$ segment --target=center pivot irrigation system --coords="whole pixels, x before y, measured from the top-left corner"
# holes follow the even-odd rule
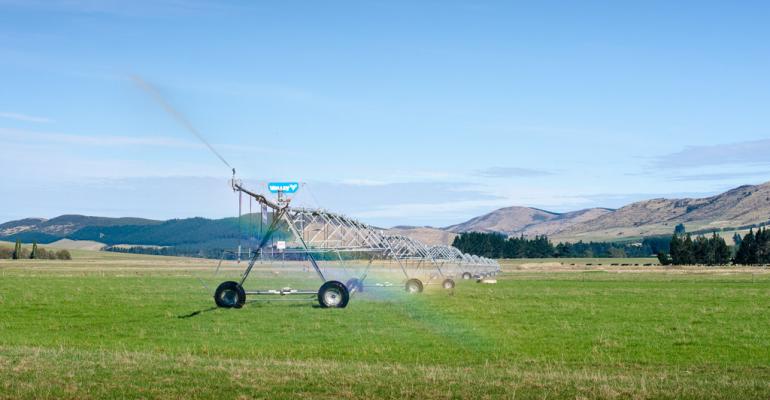
[[[259,204],[264,212],[269,209],[272,215],[272,220],[260,240],[239,280],[222,282],[217,288],[214,297],[218,307],[241,307],[246,301],[246,296],[316,295],[321,307],[345,307],[353,293],[362,292],[369,288],[403,287],[408,293],[421,293],[426,285],[440,285],[447,290],[455,287],[454,277],[459,276],[465,279],[494,275],[501,269],[495,260],[466,254],[451,246],[437,246],[429,247],[414,239],[403,235],[393,235],[349,217],[321,209],[294,208],[282,189],[282,185],[268,185],[278,187],[276,200],[268,199],[266,195],[256,193],[244,187],[243,183],[234,176],[231,182],[232,190],[250,197]],[[289,254],[292,260],[307,261],[322,284],[319,289],[300,289],[288,287],[279,289],[245,290],[244,285],[259,261],[274,260],[273,248],[270,244],[273,237],[280,229],[288,230],[289,240],[280,242],[279,254]],[[401,272],[401,285],[385,282],[378,282],[372,275],[374,265]],[[330,259],[338,260],[342,266],[341,271],[336,271],[336,275],[344,277],[345,283],[339,280],[330,279],[328,271],[320,265]],[[364,261],[364,268],[347,267],[353,260]]]
[[[300,185],[296,183],[272,183],[267,186],[273,197],[247,189],[241,180],[237,179],[235,170],[204,138],[183,115],[175,110],[154,87],[135,75],[132,79],[148,93],[176,120],[204,144],[232,171],[231,188],[240,196],[245,195],[260,204],[263,221],[268,214],[272,216],[254,251],[250,250],[248,263],[238,279],[222,282],[215,290],[214,299],[217,306],[227,308],[240,308],[245,304],[247,296],[253,297],[303,295],[316,297],[322,308],[345,308],[352,295],[370,288],[401,288],[409,293],[421,293],[426,285],[440,285],[445,289],[455,288],[455,277],[464,279],[481,278],[499,273],[501,266],[494,260],[463,253],[456,248],[443,245],[430,247],[410,237],[392,234],[349,217],[321,209],[293,207],[287,194],[296,192]],[[299,261],[310,269],[321,283],[320,288],[297,289],[288,286],[278,289],[245,290],[244,286],[258,263],[276,263],[275,249],[283,262],[288,258],[294,267]],[[396,272],[396,279],[383,280],[376,274],[383,271]],[[277,245],[273,240],[278,232],[288,237]],[[342,267],[334,270],[323,266],[333,261]],[[390,280],[401,280],[397,284]]]

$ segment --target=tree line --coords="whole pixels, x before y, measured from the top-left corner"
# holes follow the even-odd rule
[[[747,265],[770,264],[770,230],[762,228],[755,232],[751,230],[742,237],[736,233],[734,237],[735,246],[729,246],[724,239],[714,232],[709,236],[701,235],[695,236],[685,232],[684,225],[679,224],[672,236],[645,238],[642,242],[632,243],[606,242],[565,242],[554,245],[546,236],[537,236],[533,238],[517,237],[508,237],[499,233],[470,232],[459,235],[455,238],[452,245],[464,252],[492,258],[571,258],[594,257],[600,258],[645,257],[657,256],[661,265],[725,265],[734,264]]]
[[[758,229],[756,233],[752,229],[742,237],[737,232],[733,238],[736,245],[732,247],[728,246],[722,238],[715,233],[710,237],[698,236],[693,239],[690,234],[675,232],[670,241],[670,252],[658,254],[659,262],[664,265],[689,265],[693,264],[714,265],[727,265],[731,263],[738,265],[757,265],[770,264],[770,231],[763,227]]]
[[[17,240],[13,249],[6,247],[0,247],[0,259],[12,259],[16,260],[23,259],[37,259],[60,260],[71,260],[72,258],[70,253],[67,249],[62,249],[57,251],[49,250],[38,246],[34,241],[31,249],[23,247],[21,241]]]
[[[738,264],[749,265],[766,264],[770,264],[770,231],[766,228],[761,228],[755,233],[751,230],[744,236],[740,240],[735,255],[734,263]]]
[[[508,237],[499,233],[468,232],[458,235],[454,240],[452,245],[465,253],[474,254],[491,258],[569,258],[598,257],[602,258],[613,257],[649,257],[661,252],[668,252],[668,238],[658,237],[645,238],[641,243],[597,242],[584,242],[580,241],[575,243],[566,242],[555,245],[544,235],[531,238],[521,237]]]
[[[496,233],[468,232],[456,236],[452,245],[465,253],[473,254],[490,258],[539,258],[550,257],[553,252],[553,246],[546,236],[538,236],[533,239],[521,238],[514,237],[508,238],[502,234]]]
[[[680,233],[680,231],[676,231],[670,239],[669,252],[661,252],[657,255],[660,263],[663,265],[691,265],[695,264],[706,265],[726,265],[732,263],[732,249],[726,244],[725,240],[714,232],[710,238],[700,235],[694,238],[688,233]]]

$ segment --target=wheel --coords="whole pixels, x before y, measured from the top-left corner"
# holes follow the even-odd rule
[[[405,286],[405,290],[409,293],[419,293],[423,292],[423,285],[421,281],[417,279],[410,279],[406,282]]]
[[[214,296],[215,302],[218,307],[227,308],[240,308],[245,304],[246,296],[245,291],[241,285],[237,282],[231,281],[226,281],[219,285],[216,290]]]
[[[360,280],[356,278],[352,278],[347,281],[345,285],[349,292],[349,293],[358,292],[363,292],[364,290],[363,282]]]
[[[349,292],[346,286],[340,282],[336,281],[326,281],[320,288],[318,292],[318,299],[319,303],[322,308],[343,308],[347,306],[349,299]]]
[[[442,283],[442,287],[447,290],[452,289],[455,287],[455,283],[452,279],[446,278]]]
[[[462,279],[467,280],[471,279],[472,275],[468,272],[464,272],[462,275]]]

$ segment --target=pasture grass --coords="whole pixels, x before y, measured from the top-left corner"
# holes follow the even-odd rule
[[[82,251],[74,261],[0,260],[0,398],[566,398],[770,398],[770,275],[764,270],[686,270],[640,269],[633,271],[594,270],[559,272],[510,270],[494,286],[461,280],[453,292],[431,287],[423,295],[411,296],[391,288],[386,297],[375,290],[355,296],[346,309],[318,309],[313,302],[251,302],[239,310],[215,309],[210,292],[203,289],[197,277],[210,273],[212,261]]]

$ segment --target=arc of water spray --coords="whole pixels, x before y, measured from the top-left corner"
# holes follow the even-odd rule
[[[149,83],[139,76],[131,74],[130,77],[134,82],[138,86],[149,95],[175,120],[199,140],[223,163],[235,173],[235,170],[225,159],[203,136],[184,115],[175,109],[161,94],[153,85]]]

